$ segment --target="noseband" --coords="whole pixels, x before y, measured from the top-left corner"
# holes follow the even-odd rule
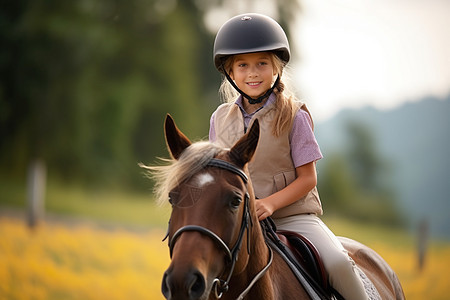
[[[205,235],[212,239],[216,244],[220,248],[225,252],[229,266],[228,278],[224,280],[217,278],[213,281],[213,287],[216,299],[220,299],[224,292],[228,291],[229,287],[228,285],[234,270],[242,244],[245,231],[247,231],[247,251],[250,255],[250,232],[249,228],[253,225],[250,215],[249,204],[249,195],[246,191],[244,198],[244,211],[242,217],[241,226],[237,240],[234,246],[230,249],[224,241],[216,234],[210,230],[201,226],[195,225],[187,225],[178,229],[170,239],[169,242],[170,257],[172,257],[173,249],[176,242],[182,233],[189,231],[195,231]],[[241,169],[226,161],[213,158],[209,162],[205,167],[215,167],[229,171],[239,176],[247,185],[248,181],[248,177]],[[242,293],[240,298],[243,298],[257,280],[261,278],[267,270],[272,261],[272,252],[270,248],[270,260],[268,264],[254,279],[246,290]]]

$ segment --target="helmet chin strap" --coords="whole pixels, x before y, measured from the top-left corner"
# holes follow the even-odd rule
[[[278,73],[277,78],[272,87],[266,91],[263,95],[257,98],[253,98],[245,93],[240,89],[239,89],[235,83],[231,78],[224,68],[223,67],[223,71],[227,79],[234,88],[244,97],[248,100],[250,104],[256,104],[261,103],[264,99],[268,98],[278,84],[280,80],[280,77]]]

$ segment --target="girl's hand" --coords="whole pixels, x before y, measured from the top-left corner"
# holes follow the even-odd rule
[[[259,220],[260,221],[264,220],[265,218],[270,217],[273,213],[275,209],[274,208],[271,204],[269,198],[269,197],[265,198],[256,200],[256,213]]]
[[[296,172],[297,178],[287,186],[279,191],[265,198],[260,199],[256,201],[256,212],[259,220],[261,221],[270,216],[277,210],[283,207],[285,207],[293,203],[305,195],[315,187],[317,183],[317,178],[315,166],[315,162],[311,162],[296,168]]]

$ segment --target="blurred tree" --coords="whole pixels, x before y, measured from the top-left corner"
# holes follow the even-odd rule
[[[367,192],[381,192],[381,189],[387,189],[381,186],[377,179],[381,174],[385,174],[384,163],[377,153],[375,140],[368,127],[356,122],[349,122],[346,127],[349,136],[348,151],[348,157],[349,165],[359,186]]]
[[[141,146],[149,157],[161,153],[165,144],[157,137],[162,135],[161,124],[165,113],[173,107],[182,112],[182,117],[189,119],[190,131],[198,133],[200,127],[191,111],[200,111],[200,94],[196,89],[199,85],[194,74],[198,61],[195,60],[196,40],[206,39],[206,30],[196,30],[196,20],[189,16],[193,13],[184,6],[175,4],[170,7],[163,7],[162,1],[36,1],[13,1],[3,4],[0,14],[2,47],[0,51],[0,69],[1,83],[0,106],[1,110],[0,157],[2,165],[12,175],[22,177],[28,162],[35,158],[44,158],[53,172],[66,178],[87,176],[88,181],[98,177],[116,177],[128,173],[132,167],[137,174],[135,153],[142,154]],[[141,120],[151,118],[156,115],[160,116],[157,128],[144,127],[145,134],[139,137],[135,134],[136,126],[146,124]],[[141,139],[133,143],[132,138]]]
[[[226,1],[170,0],[98,0],[61,1],[41,0],[3,1],[0,5],[0,117],[0,173],[19,180],[24,180],[28,163],[36,159],[46,161],[49,177],[83,181],[90,184],[121,183],[126,184],[145,183],[137,166],[138,162],[153,161],[156,156],[166,156],[162,125],[166,112],[172,113],[181,128],[191,137],[206,137],[210,114],[218,104],[216,95],[220,77],[213,67],[211,51],[214,33],[208,31],[204,24],[204,14],[214,5],[222,4],[230,9]],[[280,18],[287,28],[294,15],[289,7],[295,6],[297,1],[284,0],[279,2],[272,1],[280,13]]]
[[[357,190],[348,166],[342,156],[338,154],[334,154],[326,158],[326,163],[318,174],[319,177],[318,184],[320,195],[326,211],[328,213],[336,211],[340,211],[348,209],[357,198]]]
[[[344,216],[365,221],[382,223],[388,225],[403,225],[405,220],[396,206],[395,194],[387,179],[390,175],[387,162],[378,155],[375,139],[369,128],[360,123],[351,122],[347,124],[348,145],[343,154],[336,153],[327,158],[326,163],[319,173],[318,185],[324,207],[327,213],[337,213]]]

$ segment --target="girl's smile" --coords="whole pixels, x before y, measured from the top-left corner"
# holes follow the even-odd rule
[[[257,53],[240,54],[233,57],[233,61],[230,76],[238,87],[245,93],[251,97],[256,98],[264,94],[272,86],[275,74],[272,60],[270,56],[267,52],[255,52]]]
[[[252,89],[256,89],[260,87],[262,83],[263,82],[247,82],[247,85]]]

